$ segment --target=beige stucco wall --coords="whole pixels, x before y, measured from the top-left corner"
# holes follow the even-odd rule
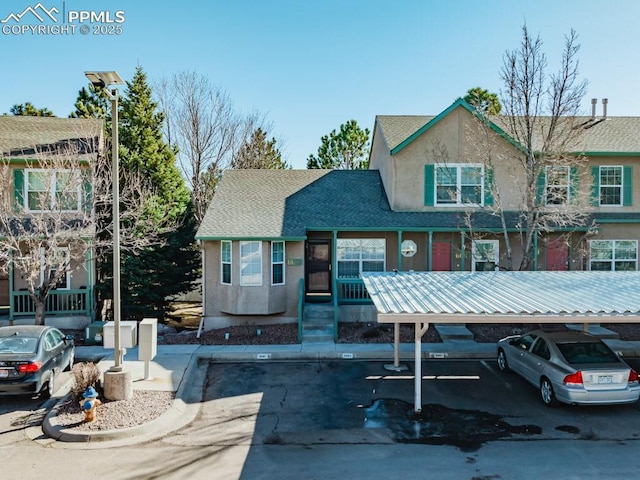
[[[202,243],[204,263],[203,302],[203,311],[205,330],[235,325],[293,322],[297,321],[297,308],[299,283],[304,273],[304,242],[285,242],[285,285],[271,285],[271,241],[262,241],[262,286],[240,286],[239,241],[232,241],[232,285],[222,285],[221,280],[220,249],[221,241],[206,241]]]

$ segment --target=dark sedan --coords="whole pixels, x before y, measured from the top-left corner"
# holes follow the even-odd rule
[[[0,395],[43,394],[50,397],[54,392],[56,379],[61,372],[72,367],[75,356],[75,348],[72,336],[66,336],[57,328],[46,326],[25,325],[0,327]]]

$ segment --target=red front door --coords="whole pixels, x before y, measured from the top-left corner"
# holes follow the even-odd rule
[[[450,242],[434,242],[432,246],[432,271],[451,271],[451,247],[452,247]]]
[[[546,255],[545,270],[550,271],[564,271],[568,270],[569,258],[569,248],[564,238],[556,238],[547,242],[546,247]]]

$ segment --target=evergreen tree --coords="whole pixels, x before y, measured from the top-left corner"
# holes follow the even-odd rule
[[[131,82],[126,82],[127,88],[121,103],[120,148],[121,171],[136,172],[149,182],[154,192],[154,198],[145,205],[144,215],[136,223],[137,234],[145,236],[145,231],[157,229],[156,219],[168,217],[175,222],[175,229],[161,233],[162,244],[144,248],[141,252],[124,251],[122,257],[122,282],[121,286],[123,314],[140,318],[146,315],[162,316],[166,310],[168,297],[187,291],[197,277],[200,263],[194,244],[194,238],[196,229],[189,206],[190,195],[176,164],[176,151],[163,140],[162,129],[164,115],[157,111],[157,104],[152,99],[152,92],[142,68],[138,67]]]
[[[339,131],[334,130],[321,138],[321,145],[318,149],[317,156],[311,155],[307,158],[307,169],[364,169],[368,168],[369,129],[361,129],[355,120],[350,120],[345,124],[340,125]]]
[[[109,101],[106,94],[102,88],[89,84],[88,89],[84,87],[79,91],[77,99],[75,103],[75,111],[68,116],[71,118],[98,118],[110,121],[111,117],[110,110]]]
[[[475,87],[468,90],[466,95],[464,96],[464,100],[478,110],[486,115],[496,115],[500,114],[502,107],[497,94],[489,92],[488,90],[480,87]]]
[[[233,158],[231,164],[231,168],[236,169],[286,169],[290,168],[285,161],[282,160],[282,155],[280,151],[276,146],[276,139],[272,137],[269,141],[267,138],[267,134],[262,128],[258,128],[252,132],[251,138],[246,139],[241,146],[238,152]]]
[[[10,113],[15,116],[27,116],[50,117],[56,116],[47,108],[43,108],[39,109],[35,107],[32,103],[28,102],[24,104],[16,104],[10,109]]]

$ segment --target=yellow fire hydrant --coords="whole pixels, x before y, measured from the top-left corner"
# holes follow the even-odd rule
[[[80,401],[80,405],[85,414],[84,422],[92,422],[96,420],[96,409],[102,402],[98,399],[98,395],[96,391],[93,386],[89,386],[83,394],[83,400]]]

